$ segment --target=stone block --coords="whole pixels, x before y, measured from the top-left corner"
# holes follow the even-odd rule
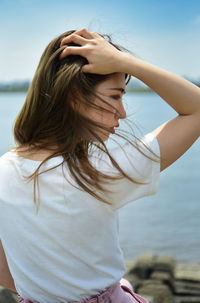
[[[200,265],[198,264],[177,264],[175,270],[175,278],[178,279],[184,280],[188,280],[200,283]]]
[[[147,295],[143,295],[143,296],[148,302],[149,303],[157,303],[159,302],[155,301],[155,298],[152,296]]]
[[[195,296],[199,296],[200,299],[200,283],[196,283],[191,281],[175,281],[175,293],[180,295]]]
[[[137,291],[137,293],[145,297],[145,295],[151,296],[153,297],[155,302],[160,303],[174,303],[174,299],[172,294],[168,286],[163,284],[160,281],[156,280],[148,279],[150,280],[145,280],[144,279],[143,284]]]
[[[190,297],[186,296],[177,296],[179,297],[175,297],[175,303],[200,303],[200,297],[198,296],[191,296],[193,297],[189,296]]]
[[[153,270],[156,259],[156,255],[152,253],[145,253],[139,257],[135,263],[133,268],[131,268],[128,274],[132,274],[136,275],[139,279],[146,279],[149,277]]]
[[[163,272],[155,271],[150,275],[150,279],[158,280],[162,282],[164,284],[168,286],[172,292],[173,293],[175,293],[175,289],[174,280],[171,275],[171,274],[167,273],[169,272]]]
[[[174,277],[175,267],[175,262],[174,258],[168,255],[161,255],[163,256],[159,256],[155,261],[154,266],[154,270],[156,271],[163,272],[167,272],[173,277]]]

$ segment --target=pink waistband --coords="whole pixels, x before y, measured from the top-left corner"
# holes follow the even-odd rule
[[[70,302],[71,303],[94,303],[103,302],[104,299],[112,294],[117,287],[118,287],[120,283],[119,281],[117,282],[108,288],[102,293],[97,295],[92,296],[88,299],[85,299],[80,301]]]
[[[104,298],[107,297],[112,294],[115,289],[119,286],[120,282],[119,281],[117,282],[108,288],[103,292],[100,294],[91,296],[90,298],[81,300],[82,301],[78,301],[64,302],[62,303],[97,303],[103,301]],[[24,299],[18,294],[19,303],[40,303],[37,301],[33,301],[28,299]]]
[[[123,278],[122,279],[106,289],[106,290],[99,294],[89,297],[91,298],[80,300],[82,301],[78,301],[62,302],[65,303],[94,303],[113,302],[130,302],[130,298],[131,295],[133,301],[131,301],[131,302],[140,303],[148,303],[148,301],[143,297],[138,294],[135,293],[133,288],[129,281]],[[28,299],[24,299],[18,294],[19,299],[19,303],[38,303],[40,302],[30,300]],[[126,299],[124,296],[124,292],[127,293],[128,297],[126,295]]]

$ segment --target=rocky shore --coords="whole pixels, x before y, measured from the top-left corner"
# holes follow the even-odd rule
[[[200,303],[200,264],[193,265],[189,264],[176,264],[175,260],[170,255],[162,255],[158,256],[152,253],[147,253],[142,255],[134,262],[126,263],[127,269],[126,275],[123,277],[129,280],[133,287],[135,292],[146,298],[151,303]]]
[[[152,253],[147,253],[142,255],[134,262],[127,262],[126,265],[127,270],[124,278],[130,281],[134,289],[134,291],[147,299],[151,303],[200,303],[200,264],[195,265],[187,264],[176,264],[175,260],[170,255],[162,255],[158,256]],[[0,303],[14,303],[18,302],[16,293],[15,293],[0,286]]]

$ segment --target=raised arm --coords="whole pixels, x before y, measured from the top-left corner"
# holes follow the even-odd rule
[[[178,76],[139,59],[136,59],[130,55],[130,59],[127,62],[126,71],[139,79],[151,88],[175,110],[179,115],[175,118],[166,122],[154,130],[153,133],[157,138],[160,146],[162,160],[161,161],[161,171],[168,167],[182,155],[186,152],[189,147],[195,142],[200,135],[200,88],[186,80]]]
[[[80,55],[88,59],[88,64],[83,66],[83,72],[91,73],[104,74],[119,72],[130,74],[143,82],[150,87],[163,99],[178,113],[177,117],[163,124],[152,132],[157,138],[159,143],[161,155],[161,171],[168,167],[182,155],[184,154],[200,135],[200,88],[186,80],[176,75],[137,58],[131,55],[118,50],[98,34],[89,32],[85,28],[61,40],[61,46],[73,42],[80,45],[80,47],[75,47],[71,46],[64,49],[60,57],[61,59],[69,55]]]

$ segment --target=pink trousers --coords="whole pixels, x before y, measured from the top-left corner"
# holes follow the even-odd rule
[[[70,303],[149,303],[146,299],[139,295],[134,292],[133,288],[128,280],[122,278],[120,281],[110,287],[105,291],[102,293],[98,295],[92,296],[91,298],[79,301],[74,301]],[[38,303],[40,302],[32,301],[27,299],[23,299],[20,295],[18,295],[19,301],[19,303]]]

